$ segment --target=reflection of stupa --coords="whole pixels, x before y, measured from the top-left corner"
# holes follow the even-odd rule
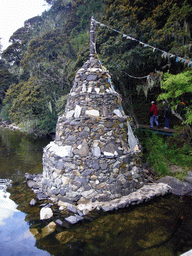
[[[141,171],[135,164],[133,160],[133,154],[134,149],[138,149],[137,142],[132,132],[126,117],[121,109],[121,97],[116,93],[111,84],[111,77],[108,71],[102,67],[100,63],[94,59],[94,21],[92,18],[91,27],[90,54],[90,58],[76,74],[73,85],[69,95],[64,114],[59,116],[56,129],[56,135],[55,140],[48,145],[44,150],[43,157],[43,193],[53,198],[73,203],[80,203],[91,201],[108,201],[128,194],[134,191],[143,184]],[[129,140],[128,137],[128,125],[129,127]]]

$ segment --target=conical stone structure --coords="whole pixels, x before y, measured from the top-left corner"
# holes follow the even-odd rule
[[[128,121],[122,110],[121,103],[121,98],[117,92],[112,88],[111,77],[108,71],[102,67],[98,60],[93,59],[88,61],[77,71],[74,81],[73,86],[69,94],[64,114],[59,116],[56,128],[56,133],[55,140],[44,148],[43,157],[43,170],[42,189],[44,194],[50,196],[54,201],[60,200],[72,203],[102,202],[109,201],[129,194],[143,185],[143,176],[142,171],[135,163],[133,159],[133,151],[138,149],[135,138],[135,147],[130,150],[128,134]]]
[[[83,216],[96,209],[105,211],[111,211],[115,209],[127,207],[131,204],[137,204],[172,191],[168,185],[160,183],[159,184],[145,185],[145,181],[142,168],[136,165],[135,156],[139,149],[138,142],[133,133],[128,118],[124,113],[122,109],[120,95],[114,90],[109,72],[94,58],[95,52],[95,34],[94,30],[95,22],[92,16],[90,30],[90,59],[77,71],[74,81],[73,86],[69,94],[64,114],[59,116],[56,128],[56,133],[55,140],[51,142],[44,148],[43,155],[43,174],[34,175],[28,174],[25,175],[28,185],[34,192],[39,200],[50,199],[58,204],[60,210],[67,209],[76,215],[64,219],[72,225],[83,219]]]

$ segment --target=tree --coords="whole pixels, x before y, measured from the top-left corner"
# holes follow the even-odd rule
[[[35,133],[38,135],[46,134],[52,132],[55,128],[55,124],[57,117],[55,109],[51,102],[51,98],[46,94],[37,77],[32,77],[26,82],[21,82],[17,84],[12,84],[7,91],[5,100],[4,101],[4,105],[9,107],[9,117],[11,121],[16,123],[20,125],[23,129],[28,132]]]
[[[164,74],[164,80],[163,78],[161,89],[162,87],[163,93],[159,94],[158,100],[164,100],[168,102],[171,107],[173,114],[174,114],[186,124],[191,125],[192,123],[192,70],[188,70],[181,73],[175,75],[171,74],[168,73]]]
[[[8,67],[3,59],[0,59],[0,108],[1,110],[3,100],[5,96],[7,90],[11,84],[16,82],[17,80],[15,76],[9,72]]]

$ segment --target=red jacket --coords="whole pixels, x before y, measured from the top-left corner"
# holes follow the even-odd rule
[[[156,105],[154,104],[152,104],[150,111],[151,112],[153,112],[153,115],[157,115],[158,113],[158,109]]]

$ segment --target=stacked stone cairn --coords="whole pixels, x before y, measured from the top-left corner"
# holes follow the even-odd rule
[[[107,201],[127,195],[140,187],[143,183],[142,172],[135,164],[133,160],[133,155],[128,145],[127,124],[127,117],[121,112],[121,99],[118,93],[113,90],[109,81],[111,78],[109,72],[103,69],[97,60],[92,61],[87,61],[77,73],[65,108],[65,113],[58,118],[55,140],[45,147],[43,155],[43,192],[56,199],[65,200],[72,202],[102,201]],[[138,150],[137,145],[134,150]]]
[[[95,209],[108,211],[129,206],[129,204],[141,203],[157,196],[170,192],[170,187],[163,184],[145,185],[144,173],[142,168],[136,164],[135,157],[139,152],[139,145],[137,140],[134,136],[127,116],[124,115],[121,105],[121,99],[119,95],[111,86],[111,77],[108,71],[102,67],[98,60],[88,60],[77,73],[74,80],[73,86],[68,96],[64,114],[59,116],[56,128],[55,140],[51,142],[44,148],[43,157],[43,175],[32,176],[31,182],[31,175],[25,175],[28,181],[28,185],[35,192],[38,199],[42,200],[47,198],[58,204],[61,210],[67,209],[75,213],[81,211],[83,215],[73,217],[72,223],[76,223],[83,218],[82,216]]]
[[[114,89],[109,72],[94,57],[95,53],[94,44],[94,20],[92,16],[90,34],[90,59],[80,68],[76,74],[72,88],[68,96],[64,114],[59,116],[56,128],[55,140],[51,142],[44,148],[43,157],[43,174],[36,176],[26,175],[28,186],[32,188],[39,200],[48,198],[58,204],[60,210],[67,209],[75,214],[75,216],[71,216],[66,220],[74,224],[83,218],[82,216],[95,209],[100,210],[109,211],[120,208],[126,207],[130,204],[140,203],[150,199],[157,195],[162,195],[170,191],[170,187],[163,184],[158,184],[154,186],[143,186],[145,182],[143,169],[136,164],[135,158],[136,154],[140,152],[138,142],[132,131],[129,118],[124,113],[121,104],[121,97]]]

